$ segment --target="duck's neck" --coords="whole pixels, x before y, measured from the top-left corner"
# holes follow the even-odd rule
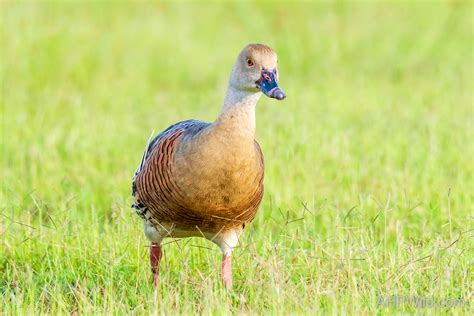
[[[255,119],[255,107],[261,95],[261,92],[250,92],[238,90],[229,85],[222,109],[214,124],[217,130],[230,138],[245,138],[253,141],[255,133],[256,120]]]

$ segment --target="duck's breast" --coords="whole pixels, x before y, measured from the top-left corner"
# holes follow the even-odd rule
[[[230,141],[224,144],[211,141],[205,141],[192,150],[187,150],[186,154],[174,156],[176,168],[174,173],[176,181],[188,197],[193,209],[200,209],[212,215],[219,216],[225,215],[229,216],[246,210],[256,205],[255,200],[258,200],[257,207],[263,193],[263,185],[264,169],[263,156],[258,143],[252,140],[251,146],[244,149],[229,145]]]
[[[241,225],[253,219],[263,195],[263,157],[259,145],[252,140],[251,148],[234,150],[236,147],[209,137],[210,131],[209,124],[197,121],[186,121],[174,125],[156,137],[147,149],[133,181],[134,204],[142,211],[144,219],[174,225],[178,228],[186,229],[198,227],[204,231],[214,231],[226,226]]]

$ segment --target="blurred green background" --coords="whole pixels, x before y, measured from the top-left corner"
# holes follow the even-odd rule
[[[273,313],[321,311],[383,311],[375,298],[395,294],[472,299],[473,217],[473,11],[472,2],[237,2],[12,2],[1,2],[1,107],[0,284],[0,312],[127,312]],[[265,198],[234,264],[236,290],[230,294],[221,290],[218,278],[219,252],[198,247],[214,247],[198,239],[166,246],[161,291],[157,294],[151,289],[146,244],[139,219],[130,208],[130,180],[152,129],[159,131],[177,121],[192,118],[212,121],[218,114],[235,57],[246,44],[259,42],[273,47],[279,55],[280,85],[289,97],[282,103],[262,97],[257,107],[257,135],[266,159]]]

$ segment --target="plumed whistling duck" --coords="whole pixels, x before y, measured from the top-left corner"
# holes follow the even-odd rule
[[[255,140],[255,109],[262,92],[268,97],[283,100],[286,96],[278,86],[277,55],[270,47],[260,44],[249,44],[241,51],[232,69],[227,91],[220,114],[214,122],[208,123],[197,120],[182,121],[169,127],[149,142],[133,178],[132,185],[133,207],[144,222],[144,233],[150,241],[150,261],[155,287],[159,284],[158,272],[162,254],[161,243],[164,238],[203,237],[217,244],[223,253],[222,268],[222,280],[225,287],[232,287],[231,254],[247,224],[253,220],[263,196],[264,162],[260,146]]]

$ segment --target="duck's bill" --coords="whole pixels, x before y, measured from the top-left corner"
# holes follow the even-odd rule
[[[271,98],[274,98],[278,100],[282,100],[286,98],[286,94],[282,91],[278,85],[275,77],[275,73],[266,70],[262,70],[261,76],[260,78],[256,83],[257,87],[267,96]]]

